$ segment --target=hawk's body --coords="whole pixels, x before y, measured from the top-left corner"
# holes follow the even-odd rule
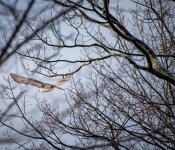
[[[63,90],[63,89],[59,87],[61,85],[68,81],[70,78],[70,76],[65,77],[64,79],[57,82],[53,84],[44,83],[40,81],[24,77],[14,74],[10,73],[12,74],[10,74],[11,76],[14,80],[15,81],[18,83],[29,84],[35,86],[39,88],[39,91],[44,93],[45,92],[49,92],[53,90],[54,88],[58,88]]]

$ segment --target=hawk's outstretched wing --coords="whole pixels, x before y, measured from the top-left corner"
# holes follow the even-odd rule
[[[39,88],[40,88],[44,85],[47,84],[42,82],[41,82],[37,80],[32,79],[24,77],[14,74],[10,73],[12,74],[10,74],[11,76],[14,80],[15,81],[19,83],[28,84],[35,86]]]
[[[72,76],[66,76],[65,78],[61,80],[56,82],[57,83],[51,84],[54,85],[56,87],[58,87],[68,81],[71,77]]]

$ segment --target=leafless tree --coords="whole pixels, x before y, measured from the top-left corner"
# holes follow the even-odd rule
[[[172,0],[131,0],[125,1],[132,4],[132,9],[127,10],[121,6],[121,1],[106,0],[102,1],[98,0],[84,0],[80,1],[66,0],[51,0],[47,2],[52,10],[43,10],[47,17],[43,15],[40,20],[38,17],[29,19],[24,16],[25,30],[17,30],[18,35],[26,40],[26,49],[12,48],[12,53],[20,57],[27,71],[43,75],[47,77],[55,77],[67,75],[71,75],[74,77],[69,92],[64,95],[69,107],[63,111],[54,108],[46,101],[38,102],[38,111],[43,114],[40,120],[36,120],[25,112],[26,104],[21,105],[20,101],[22,97],[15,93],[10,80],[7,80],[8,86],[4,88],[4,97],[15,101],[15,106],[19,113],[5,113],[6,117],[1,120],[2,127],[6,127],[19,134],[18,140],[13,139],[13,142],[27,149],[113,149],[117,150],[122,149],[174,149],[175,147],[175,87],[175,50],[174,38],[175,20],[175,2]],[[77,81],[75,76],[83,68],[86,72],[86,82]],[[11,117],[21,121],[23,124],[23,128],[16,128],[11,122]],[[68,66],[67,72],[58,73],[60,64],[64,64]],[[2,57],[3,62],[10,57],[4,54],[8,51],[3,48]],[[70,52],[71,58],[62,58],[67,50]],[[58,17],[49,16],[50,11],[54,14]],[[27,66],[28,61],[35,65]],[[7,133],[10,138],[13,134]],[[62,29],[62,24],[66,30]],[[31,43],[30,49],[27,47]]]

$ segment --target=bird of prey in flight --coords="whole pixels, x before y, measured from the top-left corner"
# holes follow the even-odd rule
[[[17,81],[15,82],[20,83],[32,85],[38,87],[40,92],[44,93],[45,92],[49,92],[53,90],[55,88],[62,89],[63,91],[63,89],[59,87],[59,86],[63,84],[69,80],[71,76],[67,76],[63,79],[55,83],[51,84],[47,83],[44,83],[42,82],[34,79],[23,77],[12,73],[10,74],[14,81]]]

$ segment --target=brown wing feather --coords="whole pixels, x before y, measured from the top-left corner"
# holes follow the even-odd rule
[[[68,76],[63,79],[53,84],[54,86],[58,87],[68,81],[71,77],[72,76]]]
[[[46,85],[46,84],[37,80],[32,79],[24,77],[14,74],[10,73],[12,74],[10,74],[11,76],[14,80],[15,81],[18,83],[29,84],[40,88],[42,85]]]

